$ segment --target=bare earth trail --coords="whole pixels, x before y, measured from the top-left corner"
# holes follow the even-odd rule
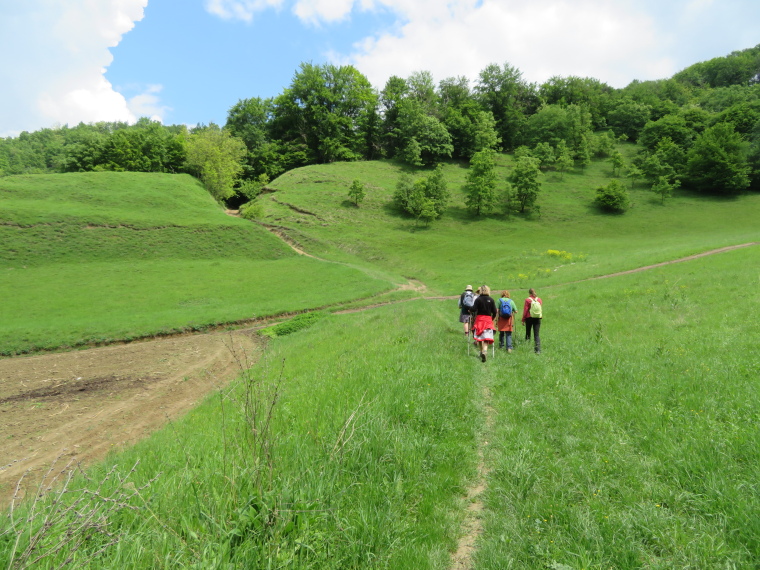
[[[24,476],[24,487],[35,488],[42,474],[58,459],[74,459],[84,464],[104,458],[109,451],[133,444],[188,411],[209,393],[234,377],[239,370],[231,350],[243,351],[252,362],[261,351],[261,343],[252,330],[240,330],[228,333],[197,334],[76,351],[0,360],[0,508],[4,508],[14,495],[17,482]]]
[[[227,383],[237,375],[239,368],[230,347],[244,351],[251,362],[263,351],[254,323],[248,327],[231,332],[189,333],[155,339],[76,351],[0,359],[0,508],[5,507],[13,496],[16,484],[23,475],[29,486],[60,457],[74,458],[85,464],[104,458],[110,450],[133,444],[185,413],[211,392]],[[461,550],[456,559],[457,567],[468,567],[469,555],[479,530],[477,522],[470,518]],[[686,258],[615,274],[624,274],[757,244],[751,243],[714,250]],[[473,500],[479,495],[487,472],[483,465],[479,483],[470,492]],[[413,281],[400,287],[424,293],[425,285]],[[457,297],[423,297],[427,299],[448,299]],[[471,507],[478,508],[476,499]]]

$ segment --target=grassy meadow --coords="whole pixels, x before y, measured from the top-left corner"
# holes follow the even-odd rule
[[[3,316],[0,331],[0,354],[11,354],[124,339],[315,308],[378,294],[393,288],[400,279],[378,271],[361,270],[342,264],[321,262],[298,255],[273,234],[248,221],[228,216],[198,183],[189,176],[102,172],[96,173],[0,177],[0,294],[3,299]]]
[[[543,355],[519,338],[514,354],[499,352],[485,364],[468,355],[452,301],[416,301],[345,315],[324,315],[309,327],[271,340],[260,361],[236,383],[214,395],[187,417],[88,473],[100,495],[129,506],[118,508],[91,495],[77,505],[80,512],[105,512],[101,525],[119,542],[109,545],[108,535],[95,534],[82,544],[45,557],[44,568],[53,568],[68,556],[83,568],[255,567],[358,568],[448,568],[460,533],[467,486],[475,480],[479,449],[483,449],[488,472],[482,532],[475,555],[475,568],[750,568],[760,555],[760,472],[759,396],[760,356],[754,348],[760,327],[745,317],[760,310],[758,297],[751,293],[760,278],[756,268],[747,269],[757,254],[749,248],[631,275],[544,289]],[[9,532],[0,553],[21,552],[40,527],[14,514],[19,541]],[[78,519],[62,517],[38,543],[38,553],[53,548]],[[81,496],[75,481],[61,498],[63,504]],[[61,502],[35,508],[61,510]]]
[[[57,270],[70,288],[24,320],[2,342],[9,347],[23,329],[27,345],[97,335],[129,336],[137,331],[223,321],[245,312],[265,314],[323,306],[332,294],[347,302],[384,291],[377,299],[406,301],[349,314],[322,312],[270,330],[261,354],[241,355],[241,377],[209,397],[190,414],[130,449],[117,453],[43,499],[31,501],[0,519],[0,567],[163,568],[450,568],[467,514],[467,489],[478,481],[479,456],[484,458],[486,473],[473,568],[558,570],[755,568],[760,557],[760,353],[757,349],[760,275],[758,245],[636,273],[596,280],[581,280],[734,244],[759,241],[760,196],[748,194],[728,201],[679,193],[663,205],[642,187],[631,190],[635,208],[621,216],[600,215],[591,205],[595,188],[609,179],[609,164],[597,161],[583,172],[546,175],[537,215],[469,217],[456,199],[445,217],[426,227],[396,214],[388,204],[401,168],[383,161],[319,166],[293,171],[272,182],[275,192],[264,196],[267,223],[281,226],[306,250],[332,262],[297,257],[283,249],[282,257],[208,256],[30,264],[25,268],[4,258],[3,275],[26,281],[2,282],[29,305],[56,292],[38,285]],[[541,356],[519,337],[513,354],[499,351],[484,364],[468,354],[454,300],[414,299],[411,291],[387,292],[401,277],[421,279],[431,294],[458,294],[466,283],[510,288],[519,307],[528,287],[535,286],[544,302]],[[106,315],[85,323],[83,305],[117,298],[146,303],[143,318],[107,305]],[[347,202],[347,188],[355,177],[368,183],[367,197],[359,209]],[[454,196],[464,179],[465,168],[452,163],[445,168]],[[82,266],[92,273],[76,287],[76,270]]]

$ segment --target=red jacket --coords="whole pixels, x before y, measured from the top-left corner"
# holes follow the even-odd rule
[[[538,302],[542,304],[540,297],[534,296],[530,296],[525,300],[523,312],[522,321],[525,324],[526,319],[530,317],[530,307],[534,299],[538,301]]]

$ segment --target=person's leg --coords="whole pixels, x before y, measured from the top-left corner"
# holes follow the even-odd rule
[[[507,331],[505,332],[506,336],[506,345],[508,352],[511,352],[513,349],[512,337],[512,333],[511,331]]]
[[[504,331],[499,331],[499,348],[504,348],[504,341],[505,335],[509,334]],[[508,339],[508,343],[510,342]],[[507,338],[509,339],[508,335]]]
[[[531,337],[531,330],[533,322],[533,318],[529,317],[528,317],[525,322],[525,327],[526,333],[525,337],[526,341],[530,341]]]
[[[536,318],[533,326],[534,330],[535,348],[535,353],[540,353],[541,351],[540,331],[541,319]]]

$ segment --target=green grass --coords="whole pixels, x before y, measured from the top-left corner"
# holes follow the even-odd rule
[[[596,161],[584,171],[577,169],[564,175],[547,171],[538,201],[542,216],[498,213],[476,219],[466,212],[461,190],[466,172],[464,165],[450,164],[444,168],[453,200],[445,216],[427,228],[395,212],[389,203],[396,183],[404,169],[393,162],[338,163],[290,171],[270,184],[278,191],[266,197],[267,221],[284,226],[309,250],[324,256],[400,272],[405,276],[417,278],[438,293],[458,294],[466,283],[487,282],[498,289],[556,284],[656,263],[723,246],[760,240],[756,221],[760,212],[760,195],[748,194],[732,199],[699,196],[682,191],[661,206],[659,199],[640,184],[631,193],[634,207],[624,215],[601,214],[593,205],[595,189],[611,180],[611,167],[607,161]],[[358,209],[348,201],[347,192],[353,178],[367,182],[367,197]],[[571,252],[576,257],[585,255],[585,261],[572,263],[545,255],[549,249]],[[504,181],[511,158],[499,156],[499,179]],[[633,145],[622,145],[629,154]]]
[[[760,278],[756,265],[757,250],[750,248],[637,274],[544,291],[543,355],[534,359],[524,343],[504,376],[495,370],[488,379],[494,395],[495,420],[489,459],[493,469],[485,502],[488,510],[486,529],[477,556],[478,568],[753,568],[760,555],[760,470],[759,395],[760,361],[756,347],[760,324],[748,317],[760,311],[760,299],[754,294]]]
[[[405,568],[448,568],[465,512],[465,487],[475,480],[478,447],[483,448],[489,471],[485,493],[484,530],[477,544],[474,568],[638,569],[752,567],[760,555],[760,434],[759,357],[755,347],[760,325],[746,317],[760,310],[760,299],[752,293],[760,278],[751,248],[617,278],[539,290],[544,301],[543,352],[539,357],[519,338],[514,354],[499,352],[484,365],[467,354],[453,301],[413,301],[356,314],[326,316],[296,333],[272,340],[247,379],[212,397],[185,418],[91,472],[92,481],[102,480],[114,465],[122,475],[102,484],[100,494],[142,492],[123,500],[139,510],[115,509],[104,522],[119,541],[87,564],[89,557],[104,545],[103,538],[47,558],[42,568],[54,567],[66,555],[92,568],[201,567]],[[270,425],[263,422],[274,384],[281,387]],[[67,528],[65,520],[51,529],[47,545],[56,544]],[[257,418],[259,439],[251,435],[252,418]]]
[[[333,305],[375,295],[388,289],[390,284],[343,265],[323,262],[303,257],[291,257],[276,261],[243,259],[150,261],[52,265],[0,271],[0,292],[4,292],[3,324],[0,328],[0,353],[11,354],[67,346],[77,346],[202,327]]]
[[[93,481],[105,480],[108,469],[118,468],[101,487],[100,496],[116,496],[137,510],[115,509],[107,514],[104,530],[115,533],[119,541],[96,558],[89,558],[108,541],[103,534],[96,535],[74,552],[71,547],[45,558],[39,568],[51,568],[72,555],[72,563],[95,568],[229,567],[394,568],[446,568],[462,517],[460,496],[467,476],[473,473],[476,459],[475,433],[481,420],[477,405],[479,385],[451,380],[470,377],[475,363],[461,357],[462,339],[452,333],[442,304],[416,301],[401,312],[390,306],[361,315],[327,316],[303,331],[270,341],[266,356],[253,368],[251,376],[214,396],[180,421],[120,455],[112,457],[89,475]],[[40,552],[64,537],[68,524],[79,519],[64,517],[41,543]],[[15,536],[0,529],[0,564],[7,565]],[[269,432],[265,426],[266,407],[280,378],[280,391]],[[79,513],[94,511],[100,503],[92,497],[78,506]],[[63,503],[80,496],[77,483],[71,485]],[[19,552],[25,548],[27,535],[22,535]],[[24,512],[17,512],[14,519],[23,521]],[[430,346],[443,348],[431,353]]]
[[[53,263],[86,263],[96,261],[129,261],[159,259],[216,259],[226,257],[253,259],[280,259],[295,256],[294,252],[266,230],[247,221],[228,216],[196,180],[187,175],[101,172],[76,174],[15,176],[0,178],[0,267],[44,266]]]
[[[3,318],[0,327],[0,355],[123,339],[314,308],[372,296],[392,288],[401,279],[376,270],[322,262],[298,255],[277,237],[251,222],[227,216],[203,188],[188,175],[105,173],[23,176],[0,178],[0,295],[3,299]]]

